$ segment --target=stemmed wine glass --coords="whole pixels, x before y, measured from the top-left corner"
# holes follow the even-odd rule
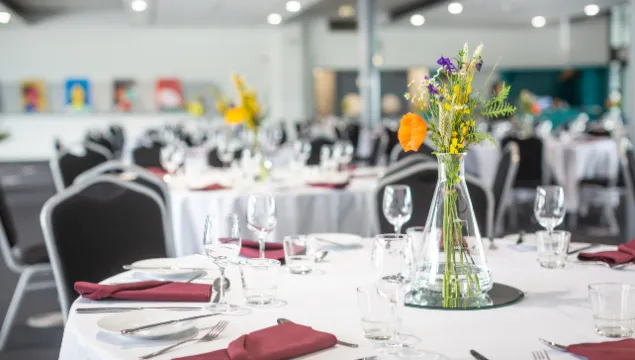
[[[256,234],[259,244],[259,258],[265,258],[265,241],[268,234],[274,230],[277,224],[275,198],[271,195],[263,194],[253,194],[248,197],[247,216],[248,228]]]
[[[411,191],[410,187],[406,185],[387,185],[384,191],[383,202],[383,213],[385,217],[394,227],[395,233],[399,234],[403,225],[411,218],[413,209]]]
[[[185,148],[176,143],[172,143],[165,146],[161,148],[160,153],[160,162],[161,166],[165,169],[170,176],[174,175],[184,164],[185,160]]]
[[[563,188],[559,186],[539,186],[537,190],[534,206],[534,212],[536,219],[542,227],[546,229],[549,234],[552,234],[555,228],[562,223],[566,212],[564,194]]]
[[[206,216],[203,240],[205,255],[211,259],[218,267],[220,271],[220,284],[219,289],[213,289],[219,292],[218,302],[210,304],[209,310],[216,313],[230,313],[234,315],[244,315],[250,312],[250,310],[236,305],[227,303],[225,299],[225,290],[223,285],[226,283],[225,276],[225,270],[227,266],[237,260],[241,246],[240,226],[237,214],[230,214],[223,224],[218,218],[213,215]]]

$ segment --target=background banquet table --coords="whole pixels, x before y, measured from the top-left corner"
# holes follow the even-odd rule
[[[208,191],[196,191],[175,187],[171,187],[172,223],[174,230],[174,251],[177,256],[202,253],[202,235],[206,214],[228,214],[233,212],[244,218],[246,214],[247,198],[250,193],[272,193],[276,201],[277,223],[275,230],[268,236],[268,241],[281,242],[283,237],[289,235],[312,233],[350,233],[362,236],[370,236],[376,234],[379,228],[374,197],[374,192],[378,181],[376,177],[360,178],[352,178],[346,189],[335,189],[307,186],[303,184],[290,185],[282,183],[267,183],[244,188]],[[253,233],[247,229],[245,222],[240,233],[246,238],[253,237]]]
[[[512,306],[488,310],[466,311],[430,310],[405,308],[403,331],[420,337],[420,347],[433,351],[441,352],[455,360],[470,360],[469,349],[475,349],[490,359],[530,360],[532,351],[545,349],[538,341],[540,337],[564,344],[607,341],[595,333],[587,293],[587,285],[598,282],[613,282],[632,283],[634,268],[623,270],[612,270],[604,266],[571,264],[566,269],[550,270],[541,268],[536,261],[536,253],[527,247],[533,239],[527,235],[526,244],[520,248],[513,247],[512,241],[499,241],[499,250],[486,250],[494,281],[516,286],[525,292],[525,300]],[[363,337],[357,308],[356,287],[369,281],[371,240],[365,238],[363,249],[329,253],[329,261],[318,266],[323,273],[305,276],[292,275],[281,270],[279,285],[279,298],[287,302],[285,307],[266,309],[255,309],[251,315],[236,317],[226,316],[197,321],[198,328],[207,328],[222,318],[231,322],[223,336],[217,341],[183,347],[157,359],[169,359],[206,352],[225,347],[232,340],[245,333],[273,325],[278,317],[284,317],[320,330],[332,332],[345,341],[359,343],[360,349],[338,347],[303,358],[314,360],[351,360],[372,354],[372,345]],[[59,359],[111,360],[131,359],[156,350],[176,341],[145,341],[124,339],[100,332],[96,324],[100,318],[107,315],[77,315],[73,310],[79,307],[112,305],[108,302],[91,302],[81,298],[74,304],[66,326]],[[237,267],[230,267],[227,273],[233,285],[227,296],[230,302],[243,303]],[[113,282],[124,282],[134,278],[131,273],[124,273],[109,280]],[[548,350],[551,359],[574,359],[569,355]],[[206,277],[196,281],[208,283],[217,276],[217,271],[211,270]],[[195,262],[192,256],[182,260],[190,265]],[[184,312],[174,312],[174,318],[183,317]],[[573,249],[583,244],[572,244]]]

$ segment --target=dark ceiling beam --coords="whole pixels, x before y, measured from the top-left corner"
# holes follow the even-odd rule
[[[27,10],[24,6],[19,3],[19,0],[0,0],[0,4],[1,4],[10,9],[13,13],[18,15],[19,16],[23,17],[27,14]]]
[[[450,1],[448,0],[414,0],[405,4],[396,6],[389,10],[389,18],[391,22],[396,21],[400,19],[405,16],[409,15],[415,12],[422,11],[432,7],[435,7],[441,4]]]

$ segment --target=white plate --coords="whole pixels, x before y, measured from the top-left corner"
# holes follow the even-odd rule
[[[340,233],[316,233],[310,235],[315,237],[320,245],[326,246],[331,246],[336,249],[338,245],[343,248],[357,248],[362,247],[362,237],[357,235]],[[321,241],[320,239],[323,239],[327,241]],[[333,243],[339,244],[335,246]]]
[[[188,265],[181,262],[177,259],[165,258],[158,258],[156,259],[151,259],[138,261],[130,265],[137,267],[155,268],[159,269],[137,270],[133,270],[136,272],[141,273],[150,277],[154,277],[162,279],[169,278],[179,278],[193,276],[201,270],[178,269],[179,266],[188,267]],[[166,269],[170,267],[174,267],[174,269]]]
[[[97,323],[98,328],[108,333],[122,335],[120,330],[166,321],[177,319],[183,316],[184,313],[155,310],[143,310],[139,311],[133,311],[114,314],[101,318]],[[172,335],[178,334],[191,329],[195,326],[193,321],[184,321],[177,323],[155,327],[124,335],[127,336],[146,339],[155,339]]]

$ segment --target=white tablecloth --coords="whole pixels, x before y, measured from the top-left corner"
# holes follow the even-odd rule
[[[512,242],[499,242],[499,250],[486,250],[491,270],[495,281],[515,286],[525,292],[526,298],[518,304],[496,309],[473,311],[428,310],[412,308],[405,309],[403,331],[420,337],[420,347],[442,353],[456,360],[472,360],[468,350],[475,349],[492,360],[530,360],[532,351],[546,349],[537,341],[540,337],[564,344],[607,341],[595,333],[587,295],[587,284],[602,282],[633,283],[633,270],[612,270],[604,266],[571,264],[568,268],[557,270],[542,269],[537,263],[535,252],[523,252],[510,248]],[[360,344],[359,350],[340,346],[302,359],[321,360],[351,360],[373,354],[372,345],[363,337],[357,308],[356,287],[367,282],[370,271],[370,241],[366,239],[364,249],[329,254],[330,262],[318,265],[324,273],[320,275],[298,276],[282,271],[279,283],[279,298],[289,303],[284,307],[269,309],[254,309],[252,314],[245,316],[222,316],[231,323],[220,340],[209,343],[187,345],[156,359],[163,360],[206,352],[226,347],[229,342],[242,334],[273,325],[278,317],[285,317],[320,330],[332,332],[342,340]],[[60,360],[103,360],[134,359],[141,355],[157,350],[176,341],[145,341],[125,339],[100,332],[96,324],[104,315],[78,315],[73,312],[76,307],[103,306],[109,302],[92,302],[82,299],[75,302],[66,325],[60,353]],[[229,267],[228,274],[233,286],[228,294],[228,301],[235,303],[243,303],[237,267]],[[196,321],[199,328],[207,328],[218,321],[218,317]],[[551,359],[574,359],[569,355],[548,350]],[[130,272],[113,278],[112,282],[121,282],[131,278]],[[199,282],[210,283],[218,272],[214,271]],[[192,312],[174,312],[174,318],[197,314]]]
[[[350,233],[368,237],[377,233],[379,226],[376,219],[374,192],[377,182],[377,178],[353,178],[347,188],[340,190],[304,186],[276,189],[274,185],[268,184],[246,190],[193,191],[182,189],[173,189],[171,193],[172,213],[172,223],[174,230],[174,250],[177,257],[202,252],[202,236],[206,214],[229,214],[233,212],[239,215],[242,226],[242,237],[249,238],[254,235],[246,228],[246,200],[250,192],[273,193],[276,202],[277,220],[277,227],[269,236],[267,241],[282,241],[283,236],[312,233]]]

